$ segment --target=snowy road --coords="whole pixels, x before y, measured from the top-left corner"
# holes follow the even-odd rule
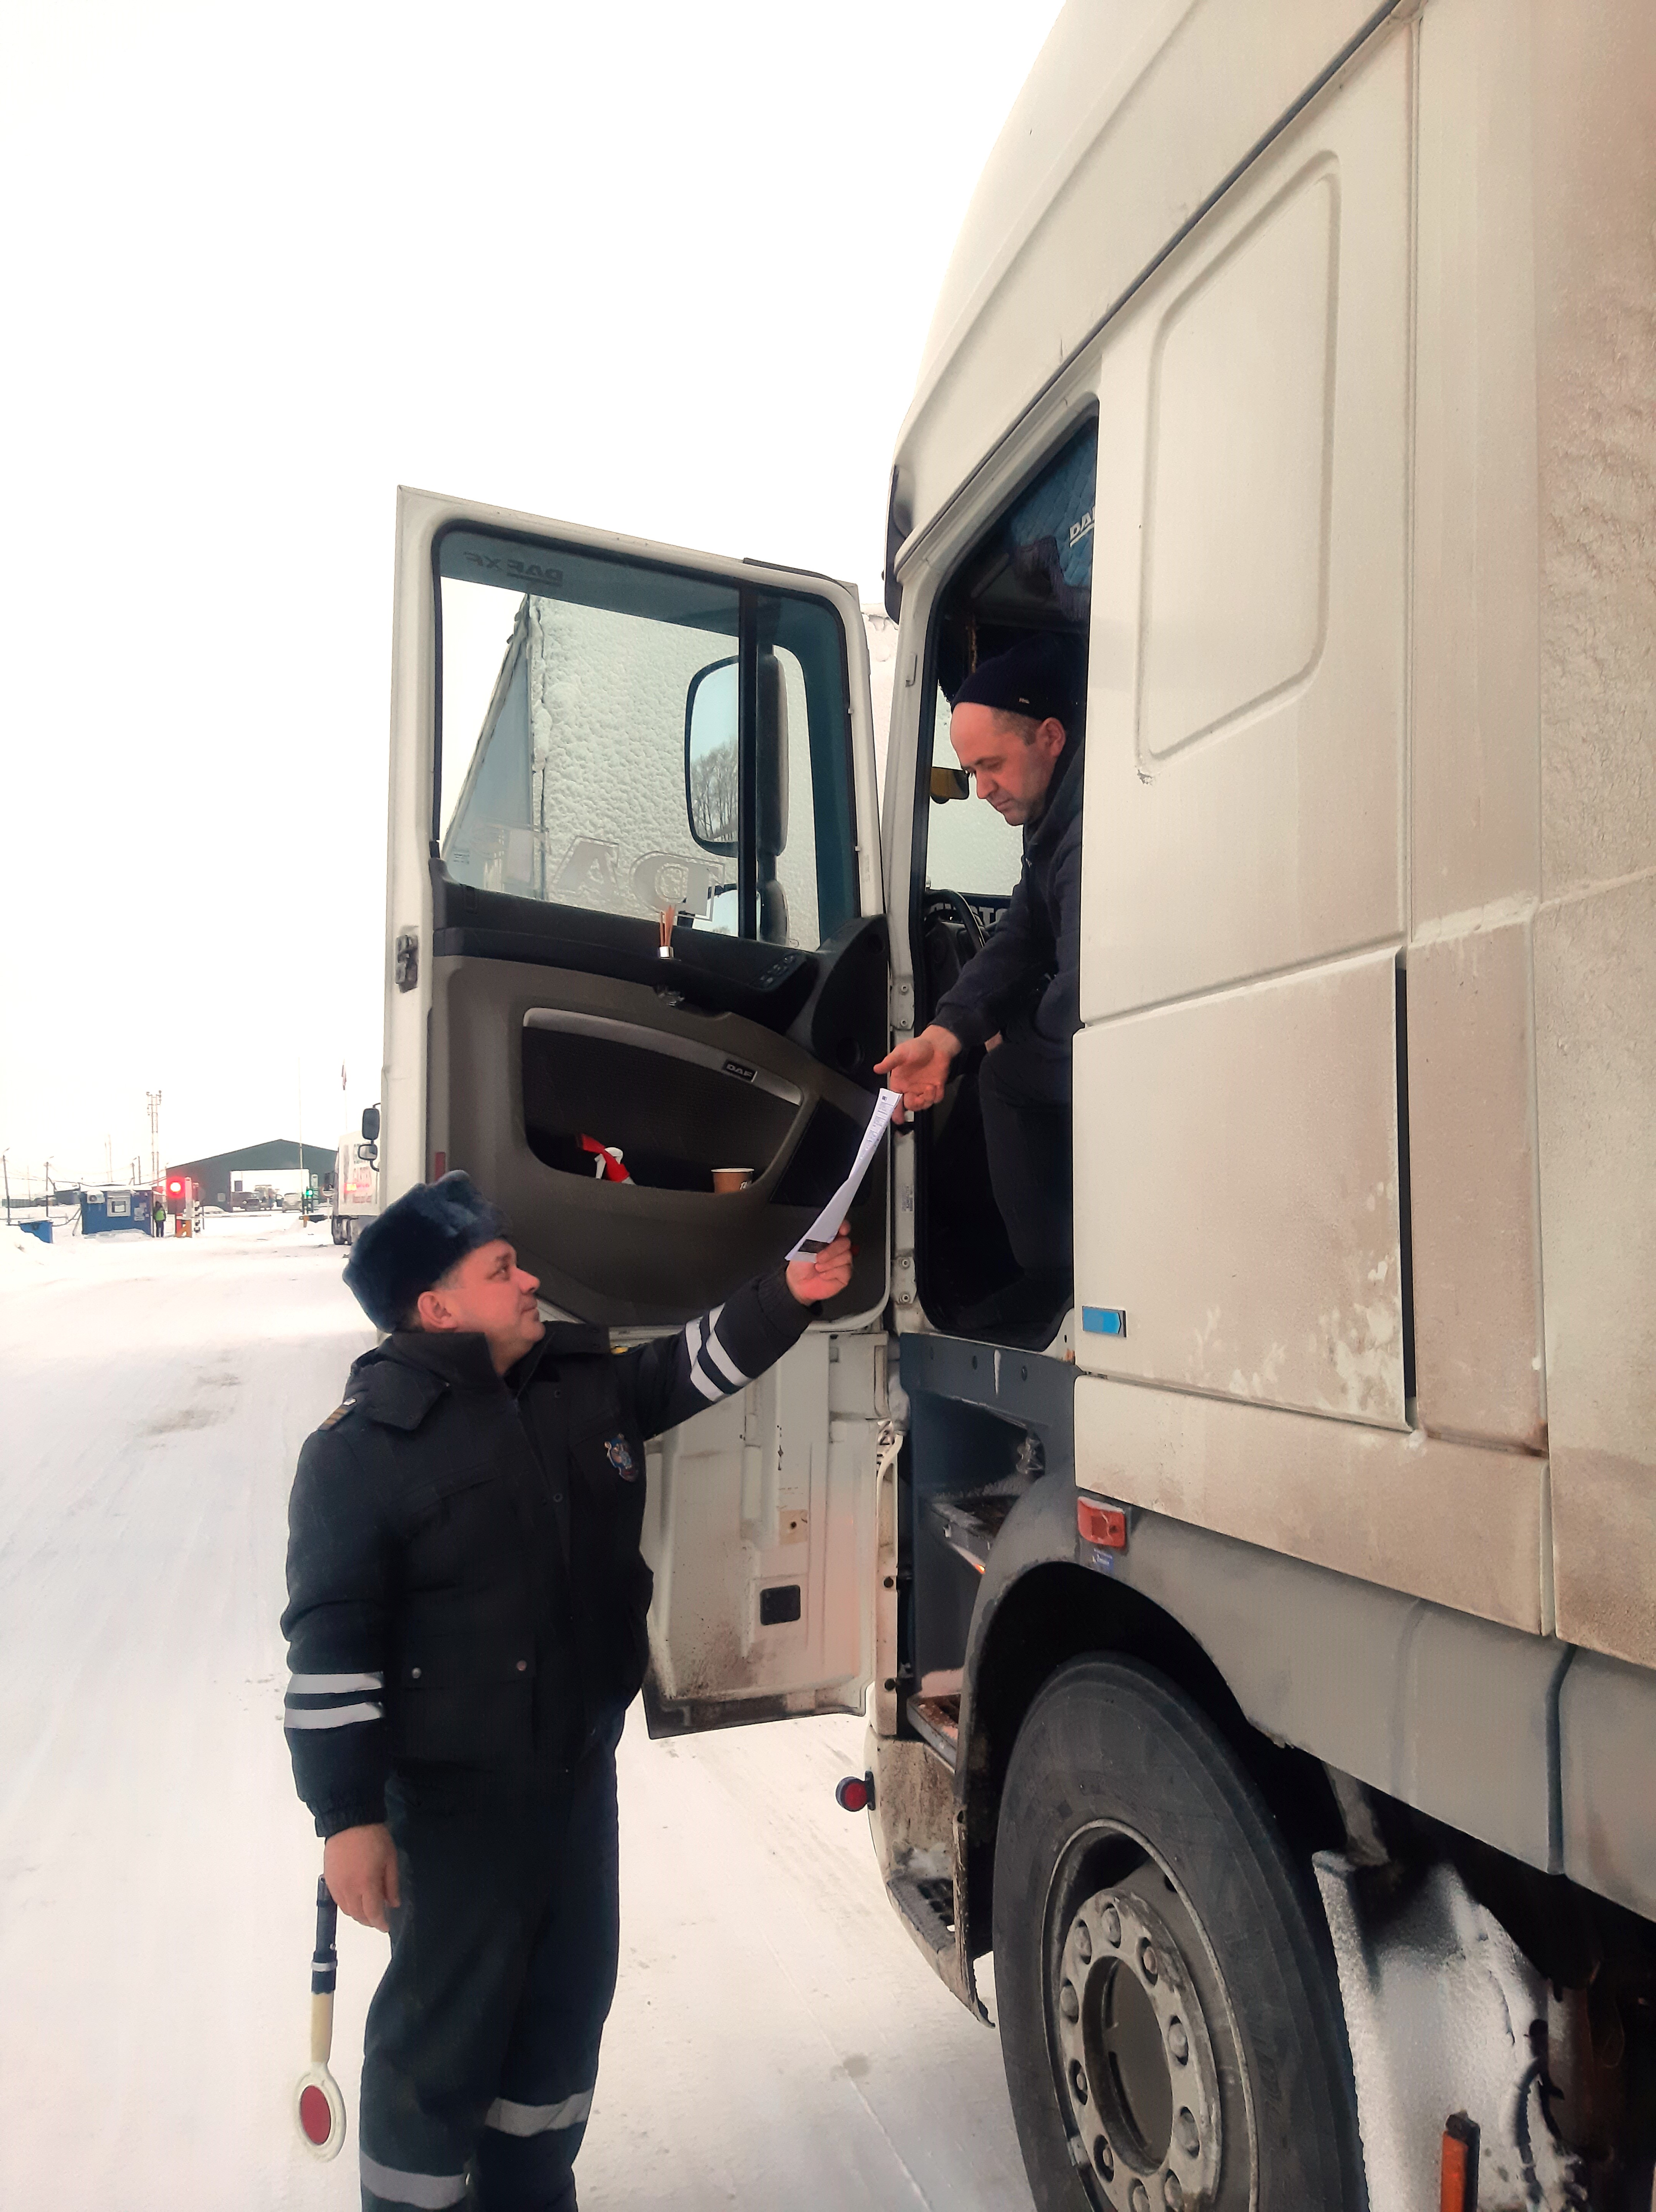
[[[279,1218],[210,1219],[199,1243],[76,1239],[0,1273],[0,1984],[9,1994],[1,2039],[0,2204],[73,2212],[243,2212],[356,2204],[354,2142],[332,2166],[312,2163],[291,2136],[287,2099],[304,2058],[317,1844],[294,1796],[279,1729],[284,1501],[298,1442],[335,1402],[349,1359],[370,1340],[326,1234]],[[861,1762],[861,1721],[808,1721],[652,1747],[635,1714],[622,1747],[622,1976],[581,2173],[583,2206],[703,2212],[704,2208],[1027,2208],[995,2034],[970,2021],[930,1976],[882,1897],[865,1825],[833,1807],[832,1782]],[[354,2123],[362,2016],[384,1954],[383,1939],[343,1923],[334,2065]]]

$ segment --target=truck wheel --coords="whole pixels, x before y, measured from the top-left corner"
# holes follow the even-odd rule
[[[1022,2152],[1039,2212],[1179,2212],[1198,2205],[1221,2212],[1356,2212],[1365,2201],[1344,2027],[1318,1905],[1245,1770],[1204,1713],[1166,1677],[1134,1661],[1097,1658],[1067,1664],[1042,1689],[1020,1729],[1006,1780],[995,1854],[992,1931],[1003,2057]]]

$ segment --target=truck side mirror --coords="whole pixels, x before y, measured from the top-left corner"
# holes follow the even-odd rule
[[[358,1144],[356,1149],[356,1157],[358,1160],[373,1164],[377,1162],[377,1143],[371,1140]]]
[[[739,770],[738,761],[739,709],[738,660],[734,656],[706,666],[691,678],[686,697],[685,753],[686,809],[691,834],[701,848],[724,856],[734,856],[737,850]]]
[[[376,1103],[363,1109],[361,1122],[362,1137],[370,1144],[377,1143],[381,1125],[381,1109]]]
[[[686,696],[685,758],[686,809],[691,834],[701,848],[728,858],[737,852],[739,775],[739,662],[733,656],[704,667],[692,678]],[[782,665],[774,653],[764,652],[758,661],[758,725],[757,752],[757,842],[762,878],[773,872],[766,864],[786,848],[788,808],[788,735],[786,686]]]

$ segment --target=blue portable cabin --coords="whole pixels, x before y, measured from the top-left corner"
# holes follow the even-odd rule
[[[146,1235],[151,1231],[151,1197],[148,1188],[110,1188],[103,1189],[87,1189],[82,1195],[81,1222],[82,1233],[88,1236],[117,1231],[137,1231]]]

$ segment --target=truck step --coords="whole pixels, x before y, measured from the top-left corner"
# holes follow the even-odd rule
[[[899,1873],[892,1875],[888,1886],[893,1901],[928,1948],[934,1952],[951,1951],[954,1945],[954,1905],[953,1882],[948,1877]]]
[[[959,1692],[946,1695],[911,1696],[905,1704],[908,1720],[922,1739],[953,1769],[957,1759],[960,1698]]]

